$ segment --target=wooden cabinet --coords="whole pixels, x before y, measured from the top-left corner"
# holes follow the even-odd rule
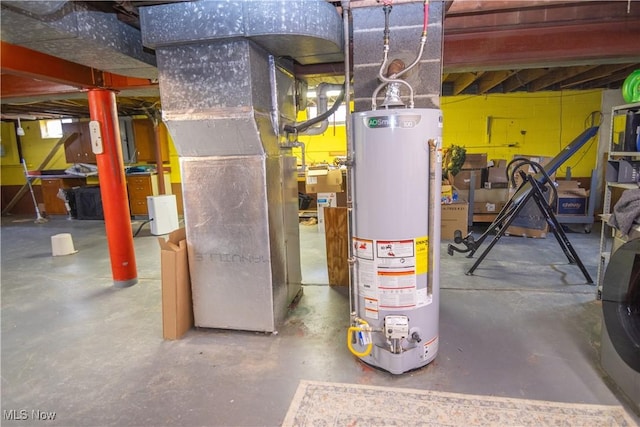
[[[155,136],[154,126],[150,119],[134,119],[132,123],[136,152],[136,162],[142,162],[157,163],[156,159]],[[166,126],[161,122],[159,132],[159,141],[163,163],[169,162],[168,136]]]
[[[41,188],[45,210],[48,215],[63,215],[67,214],[67,210],[64,201],[57,197],[60,189],[67,189],[72,187],[85,185],[85,180],[81,178],[73,178],[69,179],[61,178],[47,178],[43,177],[41,180]]]
[[[78,137],[72,141],[65,143],[65,157],[67,163],[83,163],[96,164],[96,156],[92,151],[89,127],[89,122],[74,122],[72,123],[64,123],[62,126],[64,135],[72,133],[78,133]],[[135,145],[135,155],[133,159],[125,159],[125,161],[156,163],[155,133],[152,121],[149,119],[134,119],[130,121],[133,135],[132,141],[127,140],[127,148],[130,145]],[[160,123],[159,140],[163,163],[169,163],[169,149],[168,134],[165,124]],[[124,152],[122,156],[127,157]]]
[[[158,174],[153,174],[151,175],[131,175],[126,177],[130,208],[130,212],[132,216],[143,215],[148,215],[147,196],[158,195]],[[164,177],[166,194],[171,194],[170,175],[165,173]]]
[[[89,122],[74,122],[72,123],[65,123],[62,125],[63,133],[66,135],[73,133],[78,133],[78,137],[71,141],[65,142],[65,157],[67,163],[81,163],[96,164],[96,157],[92,150],[89,128]]]

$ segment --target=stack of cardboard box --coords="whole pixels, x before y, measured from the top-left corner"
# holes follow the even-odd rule
[[[317,209],[318,231],[325,232],[324,208],[329,207],[336,207],[343,204],[339,202],[339,194],[344,191],[342,170],[338,169],[331,169],[328,166],[310,167],[305,171],[305,193],[316,193]]]
[[[472,154],[466,153],[465,161],[460,170],[455,176],[453,186],[460,190],[469,190],[473,176],[474,188],[478,189],[483,187],[483,183],[486,181],[487,165],[487,153]]]

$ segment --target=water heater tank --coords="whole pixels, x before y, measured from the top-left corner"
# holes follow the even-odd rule
[[[441,111],[436,109],[398,109],[367,111],[353,114],[354,162],[352,173],[353,178],[352,251],[355,261],[353,269],[352,290],[358,317],[368,323],[375,332],[371,334],[372,350],[360,358],[367,363],[397,374],[426,365],[435,358],[438,348],[439,291],[438,274],[440,234],[440,172],[433,170],[438,152],[434,147],[440,147],[442,124]]]

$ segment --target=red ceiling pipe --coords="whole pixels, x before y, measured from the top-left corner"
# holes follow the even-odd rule
[[[138,281],[132,230],[126,185],[115,97],[114,91],[102,89],[90,89],[88,93],[88,97],[91,120],[99,122],[102,140],[102,153],[96,153],[106,232],[110,256],[114,286],[122,288],[135,285]]]

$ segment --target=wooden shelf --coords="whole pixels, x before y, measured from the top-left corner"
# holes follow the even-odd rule
[[[497,216],[497,213],[493,213],[489,214],[473,214],[473,222],[476,223],[476,222],[481,223],[490,223],[494,221]]]
[[[607,186],[615,188],[630,189],[636,189],[640,188],[638,184],[636,183],[623,183],[611,182],[607,182]]]
[[[608,154],[612,157],[633,157],[640,158],[640,152],[636,151],[613,151]]]

